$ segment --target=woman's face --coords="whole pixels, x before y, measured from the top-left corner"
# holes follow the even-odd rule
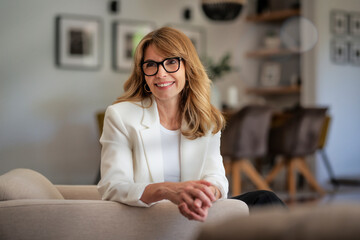
[[[158,67],[158,71],[155,75],[151,76],[145,76],[145,80],[151,91],[157,101],[174,101],[172,100],[178,101],[179,99],[180,93],[183,89],[185,85],[185,69],[184,62],[180,60],[180,65],[179,70],[173,73],[168,73],[160,63]],[[150,45],[145,50],[144,58],[144,62],[150,61],[161,62],[168,57],[162,55],[154,46]]]

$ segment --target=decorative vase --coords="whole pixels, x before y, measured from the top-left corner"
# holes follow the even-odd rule
[[[267,49],[279,49],[281,44],[280,38],[276,36],[266,36],[264,40],[264,44]]]

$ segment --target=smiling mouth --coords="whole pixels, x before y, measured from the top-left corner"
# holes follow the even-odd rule
[[[171,85],[175,83],[176,82],[170,82],[166,83],[162,83],[154,84],[158,87],[166,87]]]

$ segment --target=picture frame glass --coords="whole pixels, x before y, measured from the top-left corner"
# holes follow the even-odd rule
[[[333,62],[337,64],[346,64],[348,61],[348,51],[349,53],[348,45],[346,41],[341,39],[336,39],[335,41],[334,39],[331,45],[331,57]]]
[[[331,19],[330,24],[332,33],[336,34],[337,35],[343,35],[347,34],[348,30],[348,14],[346,13],[347,12],[334,10],[334,11],[331,12]]]
[[[205,57],[206,55],[206,46],[205,31],[202,27],[196,26],[185,26],[174,24],[168,24],[168,26],[176,29],[182,32],[190,39],[194,46],[200,58],[201,57]]]
[[[77,68],[92,69],[100,67],[100,31],[101,25],[98,19],[89,17],[71,16],[59,16],[57,19],[57,47],[56,45],[57,51],[56,62],[59,67],[66,68]]]
[[[271,62],[266,62],[262,65],[260,81],[260,85],[263,87],[273,87],[278,86],[280,82],[281,72],[281,67],[279,63]]]
[[[114,60],[114,69],[122,71],[128,71],[132,68],[133,62],[133,57],[137,46],[143,37],[147,34],[155,29],[155,25],[151,23],[145,22],[116,22],[114,25],[114,47],[115,51]]]
[[[349,28],[350,34],[354,36],[359,37],[360,35],[360,14],[358,13],[352,13],[351,15],[350,13]]]
[[[360,66],[360,43],[358,42],[353,42],[350,46],[350,63],[354,65]]]

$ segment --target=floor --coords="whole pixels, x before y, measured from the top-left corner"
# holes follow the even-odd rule
[[[360,186],[342,185],[337,186],[332,186],[327,188],[327,194],[323,196],[320,196],[310,190],[298,193],[295,200],[289,200],[286,193],[282,193],[281,197],[290,207],[295,206],[307,204],[308,205],[316,205],[337,204],[356,203],[360,203]]]
[[[278,181],[271,186],[272,190],[290,207],[294,207],[302,205],[313,205],[313,206],[329,204],[360,203],[360,184],[340,184],[336,186],[329,183],[327,186],[323,186],[327,193],[323,196],[321,196],[315,192],[305,183],[299,188],[297,193],[295,199],[290,199],[286,191],[285,181]],[[256,190],[255,186],[247,179],[244,177],[242,186],[244,192]]]

